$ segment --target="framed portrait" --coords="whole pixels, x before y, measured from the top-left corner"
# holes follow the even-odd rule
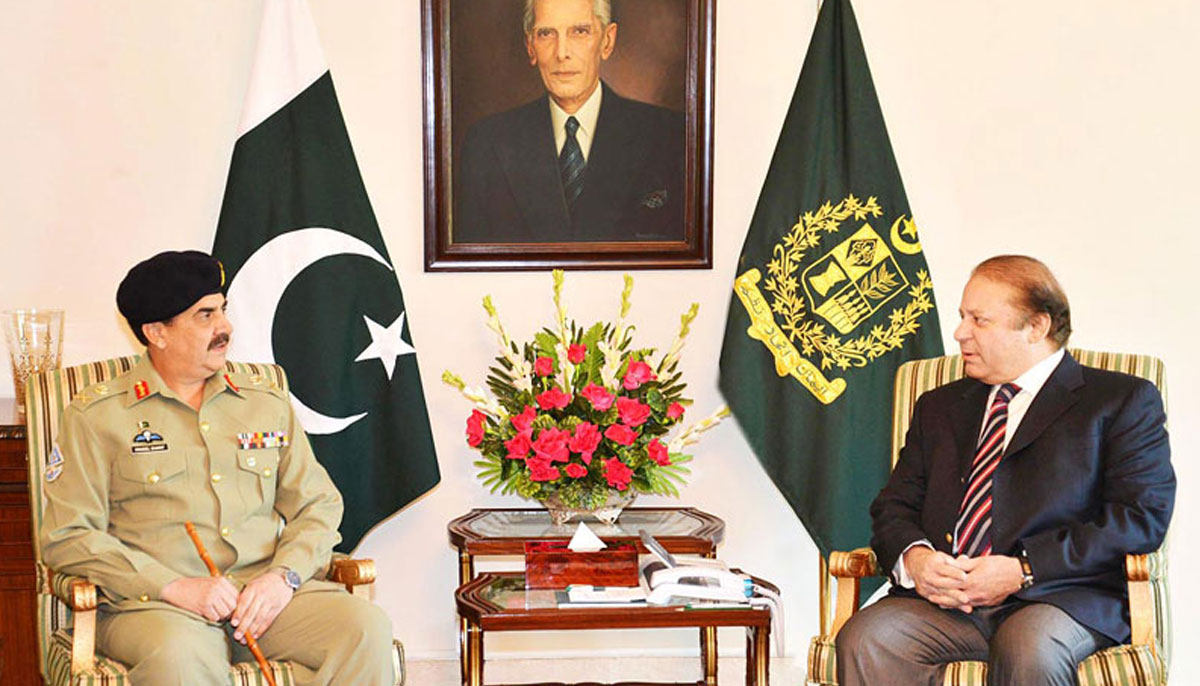
[[[472,271],[548,269],[712,268],[712,119],[714,0],[422,0],[424,119],[425,271]]]

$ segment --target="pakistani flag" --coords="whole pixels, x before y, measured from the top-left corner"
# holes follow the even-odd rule
[[[359,172],[312,19],[303,0],[266,0],[256,57],[234,151],[213,250],[229,277],[229,315],[235,328],[232,358],[250,361],[275,361],[288,372],[294,407],[317,456],[343,494],[346,504],[340,550],[352,550],[370,528],[434,486],[440,478],[403,297]]]
[[[889,470],[892,391],[895,370],[905,360],[942,354],[939,323],[929,273],[878,102],[855,18],[848,0],[825,0],[739,260],[720,362],[720,387],[757,456],[823,553],[868,545],[870,535],[869,504],[886,480]]]

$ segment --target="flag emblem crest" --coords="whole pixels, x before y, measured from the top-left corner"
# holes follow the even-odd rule
[[[889,351],[902,347],[906,338],[920,329],[922,316],[934,309],[931,280],[924,268],[907,275],[892,250],[911,256],[921,252],[919,241],[905,242],[899,235],[917,236],[914,222],[902,215],[895,219],[887,242],[865,220],[884,217],[884,210],[873,195],[864,202],[851,194],[836,205],[827,202],[815,211],[805,212],[777,243],[766,266],[767,279],[757,267],[746,271],[735,280],[735,290],[752,321],[746,335],[761,341],[774,356],[778,375],[791,375],[825,405],[834,402],[846,388],[845,378],[828,379],[827,372],[866,366]],[[829,235],[836,237],[849,222],[861,223],[854,233],[822,251]],[[879,314],[889,305],[886,315]]]

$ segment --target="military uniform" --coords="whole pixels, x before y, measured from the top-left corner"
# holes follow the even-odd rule
[[[314,455],[293,413],[286,389],[267,376],[218,372],[207,380],[198,412],[186,404],[164,383],[147,356],[127,374],[83,390],[63,413],[53,469],[47,471],[45,515],[41,534],[44,560],[54,569],[88,578],[102,589],[97,636],[99,651],[130,665],[133,685],[227,684],[229,660],[244,656],[226,640],[227,628],[160,600],[162,588],[177,578],[209,576],[183,525],[192,521],[218,568],[240,587],[272,567],[288,567],[306,580],[258,643],[268,658],[294,661],[296,684],[391,684],[391,626],[383,611],[324,579],[343,512],[342,498]]]

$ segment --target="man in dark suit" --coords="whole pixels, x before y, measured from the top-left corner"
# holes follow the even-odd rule
[[[1071,331],[1068,302],[1052,273],[1041,262],[1024,256],[999,256],[977,265],[964,291],[955,338],[960,343],[967,377],[919,397],[908,435],[892,477],[872,505],[873,545],[882,568],[891,572],[893,587],[889,596],[852,617],[837,637],[839,684],[941,684],[945,662],[987,660],[991,685],[1075,684],[1075,664],[1096,650],[1127,640],[1130,634],[1123,555],[1154,551],[1163,541],[1173,508],[1175,486],[1161,396],[1152,384],[1135,377],[1081,366],[1063,349]]]
[[[454,242],[520,242],[683,240],[684,207],[684,121],[681,113],[621,97],[599,79],[599,66],[615,49],[617,31],[608,0],[527,0],[525,7],[525,42],[531,65],[538,68],[548,95],[525,105],[485,118],[468,131],[455,186],[456,206],[452,230]]]

